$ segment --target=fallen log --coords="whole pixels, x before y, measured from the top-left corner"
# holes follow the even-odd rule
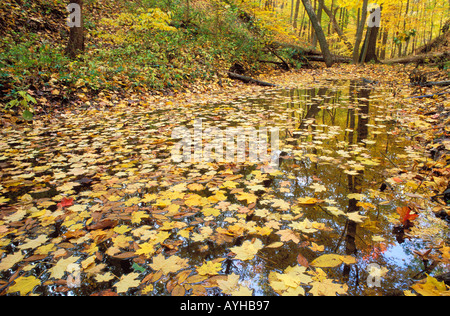
[[[251,83],[256,84],[261,86],[276,87],[277,85],[270,83],[262,81],[249,77],[237,74],[232,72],[228,72],[228,74],[229,78],[242,81],[246,83]]]
[[[332,58],[334,62],[339,63],[351,63],[352,61],[352,59],[348,57],[340,56],[336,55],[332,55]],[[324,62],[324,59],[322,55],[304,55],[304,58],[308,59],[310,61]]]
[[[438,60],[442,58],[443,57],[450,55],[448,52],[444,52],[440,53],[433,53],[417,55],[391,59],[383,61],[382,63],[387,64],[391,64],[398,63],[402,64],[415,63],[424,63],[425,61],[430,62],[434,60]]]
[[[450,86],[450,81],[440,81],[438,82],[431,82],[419,83],[418,85],[422,86],[423,87],[440,86]]]
[[[409,99],[417,99],[428,98],[432,98],[436,96],[439,96],[444,95],[450,93],[450,90],[449,92],[445,92],[433,94],[422,95],[420,96],[413,96],[406,98]]]

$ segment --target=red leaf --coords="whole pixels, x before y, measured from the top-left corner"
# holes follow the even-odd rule
[[[418,214],[411,214],[411,210],[412,211],[409,207],[398,207],[397,210],[397,212],[400,216],[400,220],[403,225],[404,225],[409,221],[411,221],[417,218],[418,216]]]
[[[57,204],[57,207],[60,209],[71,206],[73,205],[74,199],[72,198],[68,199],[64,197],[63,198],[61,202]]]

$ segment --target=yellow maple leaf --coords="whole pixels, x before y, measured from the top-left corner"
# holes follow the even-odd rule
[[[133,288],[139,286],[140,282],[141,281],[136,279],[139,277],[139,273],[134,273],[134,272],[126,275],[122,275],[119,281],[114,284],[114,288],[115,286],[117,290],[117,293],[122,293],[127,292],[129,288]]]
[[[347,197],[350,199],[361,200],[366,197],[364,194],[356,193],[350,193],[352,194],[348,194]]]
[[[190,207],[199,206],[204,206],[210,203],[209,202],[206,198],[204,198],[197,194],[190,194],[185,200],[185,204]]]
[[[149,216],[146,212],[142,211],[132,212],[132,217],[131,222],[134,224],[139,224],[142,220],[144,218],[149,218]]]
[[[228,189],[232,189],[237,188],[235,187],[239,184],[238,183],[233,181],[228,180],[224,182],[221,187],[228,188]]]
[[[188,185],[187,188],[192,191],[200,191],[204,189],[204,186],[202,184],[196,183],[192,183]]]
[[[203,210],[202,208],[202,213],[206,216],[218,216],[220,214],[220,210],[219,209],[211,208],[204,208]]]
[[[313,288],[308,292],[316,296],[336,296],[336,294],[346,294],[348,289],[348,288],[347,284],[338,284],[333,282],[333,280],[329,279],[325,279],[325,280],[318,282],[320,281],[315,281],[310,284]]]
[[[157,271],[161,271],[163,274],[167,274],[171,272],[177,272],[182,269],[184,269],[188,267],[188,260],[190,259],[183,259],[177,256],[173,255],[166,259],[165,258],[163,254],[159,254],[159,255],[153,258],[153,263],[149,265],[153,270]]]
[[[440,282],[435,278],[428,275],[425,283],[421,283],[421,282],[414,284],[412,287],[416,292],[424,296],[444,296],[444,295],[448,296],[450,295],[450,291],[444,282],[444,281]]]
[[[287,229],[283,229],[285,230],[279,230],[276,234],[280,235],[280,240],[283,241],[288,241],[292,240],[296,244],[300,242],[300,240],[297,234],[296,235],[294,231]]]
[[[139,245],[140,249],[136,250],[135,254],[136,253],[138,255],[144,255],[148,258],[155,252],[154,247],[154,243],[148,242],[144,243]]]
[[[21,252],[22,251],[17,251],[16,253],[7,255],[0,263],[0,271],[7,270],[11,268],[17,263],[23,260],[25,258],[24,257]]]
[[[57,279],[61,279],[66,271],[68,266],[71,264],[75,263],[81,257],[73,257],[73,256],[68,258],[59,260],[56,265],[49,269],[51,273],[50,277],[53,278]]]
[[[27,238],[25,241],[27,242],[24,244],[17,247],[22,250],[27,249],[32,249],[36,248],[40,246],[48,240],[48,237],[45,235],[40,235],[35,239],[31,239]]]
[[[218,262],[213,260],[214,261],[209,261],[202,264],[202,266],[201,266],[196,269],[199,275],[214,275],[218,274],[220,270],[222,270],[221,262],[219,260]]]
[[[41,284],[41,281],[34,276],[30,276],[26,277],[22,276],[16,279],[14,284],[8,288],[7,293],[11,293],[18,292],[21,294],[19,295],[25,295],[32,291],[33,291],[34,287]]]
[[[126,201],[124,203],[125,206],[129,207],[136,204],[140,203],[141,199],[138,197],[134,197],[130,199],[129,199]]]
[[[220,190],[218,191],[216,191],[215,194],[207,198],[210,203],[217,203],[221,201],[225,201],[227,198],[224,194],[225,192]]]
[[[281,199],[272,199],[273,205],[272,203],[272,207],[280,208],[281,210],[286,211],[290,209],[290,203],[285,201]]]
[[[347,216],[349,220],[359,223],[362,223],[367,217],[368,216],[359,215],[358,212],[350,212],[352,213],[348,213],[344,215]]]
[[[231,251],[236,254],[235,258],[244,261],[253,259],[259,250],[263,248],[263,246],[262,242],[258,239],[256,239],[252,244],[252,242],[248,240],[243,243],[242,246],[237,246],[230,248]]]
[[[113,231],[119,234],[124,234],[132,229],[129,226],[125,225],[119,225],[121,226],[116,226]]]
[[[326,187],[323,185],[317,183],[314,183],[308,187],[313,188],[316,193],[327,191]]]
[[[241,201],[246,200],[248,204],[254,203],[256,202],[258,197],[255,195],[251,193],[244,192],[240,192],[238,196],[237,195],[237,199]]]

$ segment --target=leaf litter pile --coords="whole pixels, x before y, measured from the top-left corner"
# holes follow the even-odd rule
[[[412,91],[399,72],[377,66],[369,66],[375,82],[368,83],[360,78],[367,71],[351,66],[341,66],[321,73],[291,74],[275,78],[283,87],[270,89],[241,85],[208,93],[155,98],[150,102],[142,102],[143,97],[135,96],[137,106],[129,107],[125,100],[112,109],[91,108],[85,111],[68,111],[47,123],[1,129],[0,145],[0,294],[5,295],[315,295],[448,294],[448,288],[439,276],[448,272],[450,262],[448,189],[450,144],[448,119],[449,101],[444,99],[407,100]],[[263,164],[243,163],[174,163],[170,152],[179,140],[170,138],[176,126],[192,127],[196,118],[203,118],[203,127],[278,127],[280,131],[280,152],[270,154],[279,155],[280,169],[268,171]],[[366,280],[375,278],[380,282],[375,287]]]

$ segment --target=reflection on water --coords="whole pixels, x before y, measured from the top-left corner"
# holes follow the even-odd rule
[[[348,293],[352,295],[400,294],[414,282],[412,278],[422,271],[424,264],[413,255],[413,250],[421,250],[441,237],[437,234],[425,240],[395,235],[396,209],[412,199],[401,185],[394,187],[386,181],[401,161],[397,158],[411,151],[406,140],[395,137],[397,109],[390,105],[390,93],[360,81],[328,81],[309,88],[288,90],[282,89],[267,90],[258,96],[240,96],[231,101],[229,95],[209,104],[195,104],[184,110],[159,110],[137,114],[133,112],[105,118],[107,125],[100,121],[79,121],[81,129],[71,122],[64,123],[55,130],[51,127],[39,134],[15,135],[9,132],[7,150],[27,153],[13,163],[2,157],[2,184],[9,188],[10,177],[19,168],[31,167],[42,180],[39,188],[30,193],[32,199],[50,199],[59,193],[50,179],[63,178],[69,172],[74,194],[98,211],[107,206],[106,214],[112,213],[120,223],[135,228],[140,225],[130,223],[130,215],[124,214],[122,202],[138,196],[140,201],[148,194],[174,194],[167,189],[185,182],[203,184],[195,193],[203,197],[210,197],[232,172],[233,165],[175,164],[170,160],[170,146],[166,136],[174,126],[185,125],[190,129],[195,118],[203,118],[204,128],[215,126],[223,129],[234,126],[276,126],[280,128],[280,172],[275,176],[262,175],[255,165],[245,165],[233,174],[243,176],[227,189],[226,200],[214,205],[220,212],[203,213],[200,207],[186,207],[184,199],[178,199],[172,212],[163,201],[175,201],[174,197],[160,197],[163,202],[138,202],[130,212],[140,210],[152,215],[140,224],[167,235],[163,245],[154,246],[167,256],[174,255],[188,259],[192,272],[206,261],[223,259],[220,274],[237,274],[241,284],[253,290],[254,295],[276,295],[269,281],[270,272],[282,273],[286,268],[298,265],[299,254],[310,263],[322,254],[333,253],[352,256],[357,259],[355,264],[342,264],[333,268],[322,268],[328,278],[348,285]],[[134,271],[136,262],[128,257],[117,258],[107,252],[114,245],[109,238],[99,243],[98,258],[117,278]],[[255,238],[260,239],[264,246],[253,259],[245,261],[234,259],[229,250]],[[111,288],[115,281],[100,283],[92,282],[67,293],[80,295]],[[252,187],[252,193],[258,196],[258,202],[251,207],[231,193],[234,185],[243,190]],[[291,230],[306,219],[315,225],[296,232],[290,239],[285,237],[281,246],[271,248],[267,246],[280,241],[282,230]],[[379,287],[370,288],[367,283],[369,267],[374,264],[384,270]],[[153,281],[152,295],[168,295],[167,285],[174,276],[170,275]],[[27,180],[27,187],[10,187],[7,197],[14,203],[33,187],[33,182]],[[45,233],[52,238],[59,237],[69,229],[60,223],[49,223]],[[75,254],[83,255],[86,250],[84,243],[71,245],[66,241],[66,245]],[[218,295],[222,293],[216,286],[203,286],[199,294]],[[298,198],[315,197],[323,202],[312,205],[298,204]],[[36,275],[41,275],[53,265],[44,261],[36,264]],[[91,191],[105,192],[114,189],[114,196],[108,200],[99,194],[92,198]],[[151,259],[137,261],[145,276],[155,271],[145,271]],[[53,285],[40,287],[35,293],[55,294]],[[93,172],[85,172],[83,163],[76,168],[68,166],[86,160]],[[414,196],[426,210],[429,202]],[[128,232],[127,238],[142,244],[137,237]],[[269,226],[272,230],[267,234],[261,230]],[[0,279],[8,279],[12,274],[5,273]],[[16,244],[4,248],[12,252]],[[51,160],[53,170],[45,169]],[[312,287],[305,285],[306,294]],[[135,252],[137,246],[126,251]],[[187,294],[195,294],[192,287]],[[56,211],[54,204],[48,209]]]
[[[268,269],[280,271],[297,263],[295,254],[300,253],[310,262],[322,253],[334,253],[352,255],[358,259],[357,264],[325,269],[329,277],[349,285],[349,294],[358,295],[400,294],[412,284],[412,277],[423,269],[422,263],[413,256],[412,251],[422,247],[421,241],[407,239],[400,245],[393,233],[393,215],[405,199],[401,192],[382,193],[380,189],[386,178],[384,171],[391,162],[383,157],[393,160],[408,145],[404,141],[398,146],[399,141],[392,137],[394,109],[389,107],[389,94],[362,82],[340,82],[332,81],[317,88],[293,90],[277,90],[268,92],[264,97],[239,100],[250,107],[263,107],[279,125],[293,126],[285,123],[295,121],[295,131],[285,133],[284,140],[290,159],[284,159],[280,168],[285,173],[272,184],[275,197],[295,203],[295,198],[312,195],[310,185],[318,183],[326,187],[326,192],[317,192],[315,196],[326,201],[322,206],[303,207],[302,211],[309,220],[325,224],[330,229],[303,236],[307,241],[326,246],[323,252],[317,252],[290,242],[278,250],[265,249],[260,252],[266,260],[256,260],[246,266],[241,264],[231,269],[249,281],[256,294],[273,294],[271,288],[262,286],[267,282]],[[366,281],[369,275],[367,269],[371,263],[387,269],[380,282],[381,287],[369,288]],[[362,222],[331,214],[335,210],[367,216]],[[363,194],[363,199],[348,198],[348,194]],[[282,193],[279,188],[290,188]]]

